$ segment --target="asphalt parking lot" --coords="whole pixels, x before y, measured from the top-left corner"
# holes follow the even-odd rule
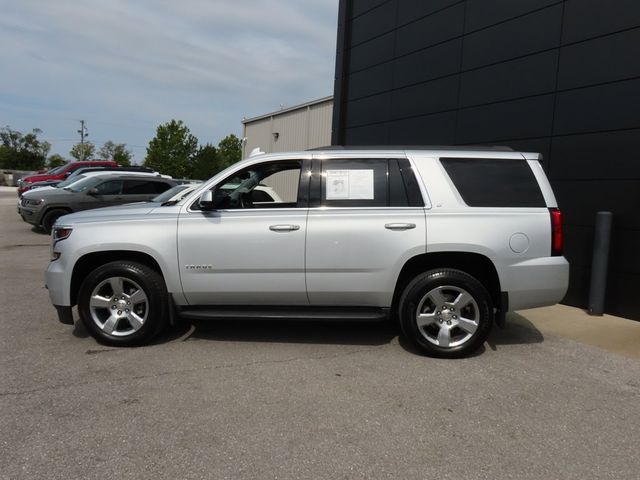
[[[505,331],[495,329],[482,353],[464,360],[434,360],[409,351],[393,326],[377,324],[214,322],[174,330],[149,347],[121,350],[97,344],[80,325],[71,327],[59,324],[43,284],[43,271],[49,259],[49,236],[35,232],[15,213],[15,193],[0,193],[0,301],[1,309],[0,362],[0,477],[8,479],[134,478],[165,479],[336,479],[340,478],[447,479],[637,479],[640,471],[640,361],[539,331],[523,317]]]

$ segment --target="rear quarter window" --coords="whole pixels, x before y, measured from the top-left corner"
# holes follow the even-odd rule
[[[465,158],[441,158],[440,161],[466,204],[472,207],[547,207],[536,179],[529,165],[526,160],[508,160]]]

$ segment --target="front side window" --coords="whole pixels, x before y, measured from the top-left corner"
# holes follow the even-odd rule
[[[214,201],[217,209],[283,208],[297,208],[301,205],[298,200],[298,195],[302,162],[294,160],[278,162],[269,162],[248,167],[224,180],[213,189]],[[192,208],[198,208],[196,203]]]

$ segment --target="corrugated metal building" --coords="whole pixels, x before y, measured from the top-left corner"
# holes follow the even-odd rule
[[[331,141],[332,116],[333,110],[333,95],[256,117],[242,120],[243,126],[243,136],[246,140],[244,146],[244,157],[248,156],[254,148],[258,148],[267,153],[302,150],[330,145]]]
[[[331,135],[333,108],[333,96],[329,96],[263,115],[243,120],[243,158],[247,157],[253,149],[257,148],[266,153],[297,151],[324,146],[331,145]],[[292,202],[296,200],[297,193],[296,189],[297,179],[288,178],[296,172],[284,172],[274,178],[268,179],[265,184],[284,194],[283,201]]]

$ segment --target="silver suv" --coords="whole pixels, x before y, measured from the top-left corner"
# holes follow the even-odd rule
[[[427,355],[458,358],[476,350],[486,339],[494,322],[503,324],[506,311],[554,304],[562,299],[568,286],[568,263],[562,255],[561,215],[537,154],[491,149],[406,149],[369,150],[329,149],[318,151],[257,155],[231,166],[177,203],[108,208],[60,217],[53,231],[53,256],[45,276],[52,301],[62,323],[73,323],[71,308],[77,304],[80,319],[98,341],[114,345],[133,345],[147,342],[176,318],[338,318],[348,320],[394,319],[400,323],[404,335]],[[253,194],[261,184],[276,191],[279,201],[259,202]]]

